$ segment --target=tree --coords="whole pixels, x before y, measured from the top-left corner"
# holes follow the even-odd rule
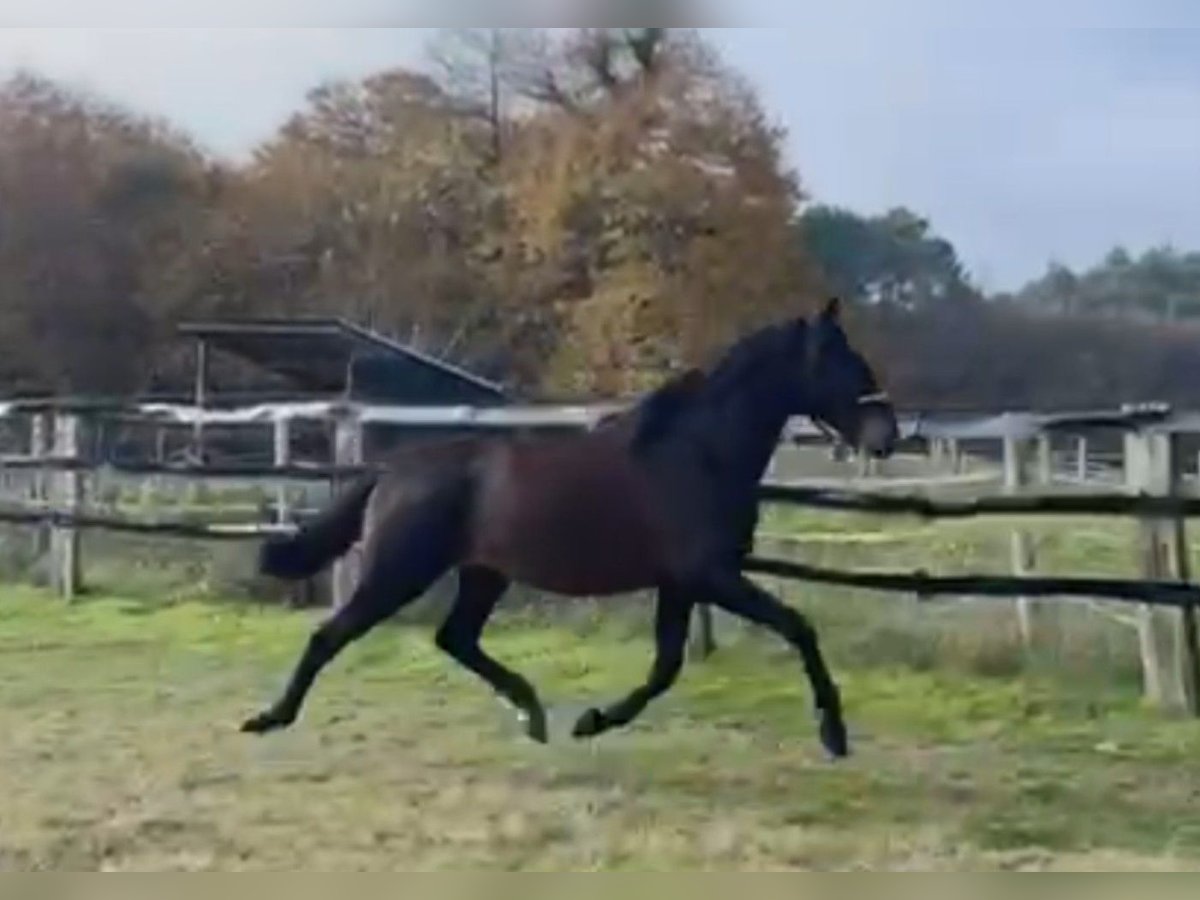
[[[1170,323],[1200,317],[1200,253],[1182,253],[1170,247],[1151,248],[1137,258],[1119,246],[1108,253],[1101,263],[1078,274],[1062,266],[1052,266],[1045,276],[1030,283],[1018,292],[1015,300],[1028,308],[1127,318],[1153,319]]]
[[[816,205],[805,212],[796,226],[799,239],[805,250],[815,258],[831,288],[848,298],[865,303],[886,304],[909,309],[918,309],[978,299],[979,294],[971,284],[955,249],[951,243],[933,233],[927,220],[904,208],[893,209],[881,216],[866,218],[845,209]]]
[[[545,66],[549,43],[544,33],[535,29],[493,28],[459,28],[441,30],[428,49],[434,77],[461,114],[482,122],[490,138],[490,161],[497,164],[501,161],[519,115],[522,85],[530,78],[530,72]]]
[[[234,291],[255,290],[254,306],[341,314],[385,331],[427,353],[469,359],[481,341],[503,340],[504,331],[493,322],[501,313],[486,286],[483,239],[495,215],[496,195],[482,168],[489,146],[480,123],[466,117],[435,81],[419,73],[395,69],[355,83],[327,84],[311,93],[307,107],[295,116],[240,175],[238,192],[229,207],[214,265]]]
[[[769,126],[753,91],[692,34],[650,29],[584,29],[559,42],[557,53],[523,69],[530,76],[521,90],[538,105],[523,123],[502,173],[507,201],[503,255],[516,290],[558,336],[547,361],[546,385],[561,392],[611,394],[631,393],[670,370],[700,364],[735,332],[797,303],[797,295],[812,282],[803,254],[790,243],[789,223],[800,194],[796,178],[782,163],[782,132]]]
[[[153,364],[153,349],[173,300],[174,271],[199,231],[210,192],[207,163],[188,140],[166,126],[23,73],[0,86],[0,294],[5,325],[3,354],[9,382],[29,390],[122,392],[142,386]]]

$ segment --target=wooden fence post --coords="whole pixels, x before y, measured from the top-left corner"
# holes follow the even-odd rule
[[[80,538],[78,530],[73,525],[55,525],[51,531],[51,581],[54,589],[63,599],[74,600],[82,588],[81,577]],[[80,513],[83,503],[83,473],[79,469],[54,471],[51,477],[53,507],[56,511],[71,515]],[[76,459],[80,454],[80,419],[77,415],[60,413],[54,418],[53,457],[60,459]]]
[[[43,459],[51,454],[51,433],[52,421],[47,413],[37,412],[32,415],[30,421],[30,447],[29,454],[32,459]],[[30,472],[28,484],[29,498],[34,506],[44,505],[49,502],[49,490],[50,474],[41,469],[35,469]],[[35,560],[42,560],[49,552],[51,541],[51,531],[48,525],[38,525],[33,530],[33,551]]]
[[[944,444],[940,438],[933,437],[927,439],[927,448],[929,464],[932,471],[937,472],[941,472],[944,452]]]
[[[961,442],[957,439],[950,439],[947,443],[949,459],[950,474],[955,475],[960,475],[964,473],[965,469],[965,455],[962,448]]]
[[[1088,481],[1089,473],[1088,465],[1089,461],[1089,441],[1087,435],[1080,435],[1076,440],[1076,476],[1081,485]]]
[[[276,468],[287,469],[291,463],[291,420],[281,416],[273,422],[273,463]],[[277,525],[288,525],[291,520],[290,499],[286,480],[281,478],[276,488],[276,498],[275,520]]]
[[[688,648],[688,658],[697,661],[702,661],[712,656],[717,651],[716,632],[713,608],[707,604],[700,604],[695,607],[690,629]]]
[[[273,463],[275,467],[285,469],[291,466],[291,420],[281,416],[273,422]],[[289,491],[286,479],[281,477],[276,487],[275,508],[275,524],[282,526],[290,525],[293,520]],[[306,606],[312,601],[315,590],[314,580],[310,579],[296,586],[292,593],[292,605],[297,606]]]
[[[1200,719],[1200,617],[1197,602],[1193,601],[1179,611],[1179,628],[1176,633],[1175,649],[1182,668],[1182,684],[1187,713]],[[1180,515],[1172,521],[1172,556],[1173,568],[1177,578],[1184,583],[1190,583],[1192,578],[1192,567],[1185,518]],[[1179,450],[1180,436],[1171,435],[1172,493],[1181,493],[1183,484],[1183,458]]]
[[[202,417],[208,406],[208,388],[209,366],[208,343],[201,339],[196,346],[196,366],[194,376],[194,389],[193,402],[198,415],[193,425],[193,452],[199,464],[203,464],[206,458],[205,445],[205,423]]]
[[[1146,700],[1164,709],[1200,714],[1200,652],[1198,648],[1196,610],[1194,606],[1181,610],[1147,606],[1140,608],[1139,633]],[[1126,477],[1129,488],[1148,495],[1169,496],[1180,492],[1181,469],[1176,436],[1164,432],[1145,431],[1126,435],[1125,443]],[[1139,547],[1143,576],[1155,580],[1188,579],[1191,570],[1183,518],[1142,517],[1140,521]]]
[[[363,427],[356,410],[344,410],[336,417],[334,440],[334,463],[338,466],[357,466],[363,463]],[[332,572],[332,600],[335,609],[341,608],[351,597],[357,586],[361,565],[361,551],[359,546],[355,546],[344,556],[335,562]],[[340,491],[349,480],[344,478],[334,478],[333,483],[334,492]]]
[[[1054,461],[1053,444],[1050,435],[1040,435],[1037,441],[1037,483],[1041,486],[1048,486],[1054,483]]]
[[[1013,495],[1018,494],[1032,483],[1035,442],[1025,438],[1005,437],[1004,442],[1004,483],[1005,493]],[[1036,569],[1036,553],[1033,538],[1025,529],[1013,529],[1011,537],[1011,574],[1020,577],[1028,575]],[[1032,598],[1020,597],[1016,602],[1018,621],[1022,643],[1027,650],[1032,648],[1035,638],[1038,604]]]
[[[153,509],[163,495],[164,477],[160,474],[153,474],[143,478],[140,488],[141,505],[148,509]],[[153,461],[162,467],[167,461],[167,430],[165,426],[159,425],[153,429]]]

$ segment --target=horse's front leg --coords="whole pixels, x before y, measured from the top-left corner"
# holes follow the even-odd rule
[[[684,592],[674,588],[660,588],[657,601],[655,631],[656,655],[646,682],[620,701],[604,709],[591,709],[583,714],[574,727],[573,734],[576,738],[592,738],[614,729],[626,726],[635,720],[652,701],[666,693],[675,683],[683,666],[691,614],[694,604]]]
[[[830,755],[837,759],[849,757],[850,749],[839,690],[825,662],[816,631],[805,616],[776,598],[742,575],[728,575],[718,572],[713,574],[710,585],[703,592],[715,605],[745,620],[773,631],[794,647],[799,653],[815,697],[819,717],[821,741]]]

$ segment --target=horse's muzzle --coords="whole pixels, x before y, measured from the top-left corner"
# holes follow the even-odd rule
[[[863,453],[878,459],[886,459],[894,454],[899,440],[898,424],[889,406],[865,410],[860,423],[858,445]]]

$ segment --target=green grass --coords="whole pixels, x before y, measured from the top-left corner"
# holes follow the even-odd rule
[[[438,604],[422,604],[348,652],[323,678],[298,729],[266,740],[243,739],[235,725],[274,696],[313,622],[313,616],[235,599],[275,594],[252,576],[253,548],[87,534],[84,543],[89,598],[71,608],[29,587],[0,588],[0,870],[440,870],[932,869],[1200,870],[1200,726],[1142,709],[1136,641],[1131,629],[1067,603],[1046,606],[1033,653],[1021,648],[1010,603],[918,603],[910,598],[766,582],[813,617],[845,694],[858,753],[848,765],[830,766],[819,753],[798,661],[774,640],[721,621],[722,652],[710,662],[689,667],[680,686],[630,730],[589,746],[564,737],[579,709],[618,697],[641,680],[650,660],[648,604],[625,601],[547,606],[526,595],[512,600],[486,639],[493,652],[531,677],[554,707],[555,742],[548,749],[528,745],[486,688],[432,650],[428,624]],[[831,567],[1004,572],[1014,524],[1033,532],[1043,573],[1136,576],[1135,529],[1121,520],[968,521],[945,524],[769,509],[762,530],[800,539],[788,552]],[[14,581],[31,573],[26,532],[0,532],[0,566]]]
[[[933,523],[863,514],[821,513],[777,506],[765,507],[761,531],[766,535],[788,535],[803,541],[805,557],[836,565],[909,569],[920,567],[943,573],[974,571],[1006,572],[1010,555],[1010,536],[1017,527],[1033,536],[1037,552],[1039,573],[1126,577],[1137,577],[1136,524],[1124,518],[1052,517],[1020,519],[1013,517],[990,517]],[[1191,544],[1193,568],[1200,563],[1200,540]]]
[[[811,599],[844,690],[858,753],[847,765],[830,765],[819,755],[799,665],[772,640],[735,633],[718,658],[689,668],[680,686],[632,729],[590,746],[564,739],[573,711],[613,698],[639,681],[651,655],[643,614],[579,612],[569,627],[522,610],[504,615],[487,637],[491,650],[532,677],[555,708],[556,741],[548,749],[528,745],[485,688],[432,650],[427,628],[390,627],[348,651],[319,684],[304,721],[289,734],[258,741],[237,735],[235,724],[273,695],[313,621],[311,615],[242,605],[187,601],[170,604],[99,596],[70,608],[34,590],[10,588],[0,601],[0,870],[640,870],[963,869],[1200,870],[1200,726],[1142,711],[1134,693],[1118,684],[1080,684],[1066,670],[1001,678],[966,673],[954,664],[921,666],[855,651],[857,628],[834,594]]]
[[[851,658],[877,664],[895,664],[919,670],[950,669],[966,674],[999,677],[1046,674],[1070,681],[1134,691],[1140,686],[1141,671],[1135,630],[1077,601],[1048,601],[1038,606],[1037,647],[1029,654],[1021,644],[1012,603],[984,598],[968,605],[952,600],[923,604],[901,595],[815,590],[805,585],[775,583],[775,590],[809,607],[833,627],[833,635]],[[794,555],[810,563],[841,569],[926,570],[936,574],[1008,573],[1013,528],[1022,528],[1033,537],[1039,574],[1138,578],[1135,525],[1120,519],[1059,518],[1022,520],[997,518],[931,524],[866,515],[823,514],[773,507],[765,512],[761,534],[791,536],[796,542],[783,546],[764,539],[757,550],[762,555]],[[1108,604],[1101,608],[1128,616],[1131,607]],[[1192,542],[1193,566],[1200,566],[1200,543]]]

